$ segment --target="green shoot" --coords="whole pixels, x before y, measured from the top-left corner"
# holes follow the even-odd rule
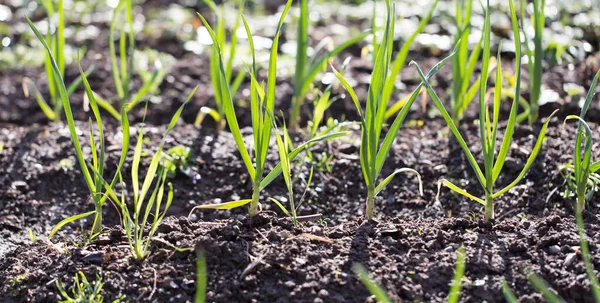
[[[585,121],[585,115],[591,104],[600,76],[600,69],[596,74],[594,78],[585,101],[580,112],[580,116],[571,115],[566,118],[565,121],[573,119],[579,121],[577,132],[577,136],[572,164],[565,166],[571,171],[567,176],[567,182],[569,187],[574,187],[577,199],[577,212],[581,212],[584,210],[586,201],[590,199],[595,191],[597,180],[595,180],[594,173],[600,170],[600,161],[593,164],[592,149],[592,137],[591,130]],[[585,137],[585,143],[582,141]]]
[[[392,302],[388,296],[386,290],[384,289],[372,279],[369,275],[367,271],[363,266],[359,264],[355,264],[352,269],[357,276],[373,296],[374,296],[377,303],[390,303]]]
[[[367,189],[367,196],[365,216],[369,220],[373,218],[375,198],[398,173],[405,172],[411,172],[417,175],[419,182],[419,190],[422,194],[422,186],[419,173],[414,170],[407,168],[398,169],[377,185],[377,181],[396,135],[409,110],[417,96],[421,86],[413,92],[410,99],[398,114],[381,144],[380,140],[385,120],[384,116],[387,105],[384,101],[385,92],[389,89],[391,57],[395,22],[394,7],[389,0],[386,0],[387,14],[384,36],[375,59],[371,82],[368,92],[365,112],[361,108],[360,103],[354,90],[340,73],[332,67],[335,74],[338,79],[346,89],[354,102],[362,123],[360,154],[361,165]],[[432,75],[440,69],[447,58],[433,68]]]
[[[500,101],[502,94],[502,66],[499,58],[496,76],[496,86],[494,90],[494,99],[492,115],[490,118],[489,106],[486,99],[487,89],[488,69],[490,62],[490,23],[489,0],[485,15],[482,73],[479,91],[479,128],[484,164],[483,172],[451,117],[419,67],[415,62],[417,70],[428,91],[430,96],[463,150],[471,167],[477,176],[477,180],[485,192],[484,199],[478,198],[445,179],[439,180],[438,191],[438,197],[441,186],[445,186],[462,195],[483,205],[485,210],[484,219],[488,221],[494,218],[494,200],[518,184],[527,173],[541,149],[552,114],[543,125],[535,145],[521,172],[514,181],[499,191],[494,192],[494,186],[503,167],[510,148],[516,122],[518,100],[520,93],[521,63],[521,49],[518,24],[513,2],[509,0],[515,45],[516,55],[517,86],[504,136],[500,150],[496,150],[497,145],[496,141],[500,111]]]
[[[307,93],[319,71],[326,68],[326,63],[340,53],[345,49],[362,40],[370,34],[368,32],[361,34],[346,41],[336,47],[331,47],[323,54],[319,56],[321,49],[325,47],[330,41],[326,39],[316,47],[314,54],[310,59],[308,56],[309,40],[308,31],[309,21],[308,14],[309,16],[308,0],[299,0],[300,14],[298,24],[296,62],[295,74],[293,79],[294,93],[292,100],[291,111],[289,120],[290,128],[296,130],[298,126],[302,106],[307,96]]]
[[[65,37],[64,33],[65,27],[63,0],[59,0],[55,8],[54,0],[41,0],[41,3],[48,17],[48,26],[45,41],[54,55],[57,65],[59,74],[53,68],[50,56],[46,55],[45,64],[45,69],[48,81],[50,105],[44,98],[31,78],[24,77],[22,84],[23,90],[26,97],[32,94],[41,109],[50,121],[60,121],[63,107],[62,99],[60,95],[59,82],[65,71]],[[82,81],[80,76],[71,83],[66,90],[68,97],[79,87]],[[56,31],[53,35],[51,27],[51,21],[55,19],[58,15],[58,23],[56,26]],[[84,74],[88,75],[95,69],[95,60]]]
[[[167,171],[167,178],[175,178],[178,172],[180,172],[190,177],[195,178],[197,175],[192,167],[191,160],[191,150],[189,147],[178,145],[170,148],[167,152],[162,155],[163,157],[161,164],[164,166]]]
[[[543,32],[545,25],[545,4],[546,0],[533,0],[533,16],[532,21],[534,29],[534,35],[533,39],[534,49],[531,49],[524,25],[525,15],[525,8],[527,4],[525,0],[521,0],[520,4],[526,49],[526,55],[528,60],[528,64],[530,77],[530,107],[528,119],[528,122],[531,126],[538,118],[539,104],[539,99],[541,95],[543,55],[543,47],[542,42],[543,36]]]
[[[264,174],[271,135],[273,127],[276,81],[278,43],[282,25],[293,1],[288,0],[279,20],[270,55],[266,88],[264,84],[259,84],[257,79],[258,75],[255,62],[254,45],[253,39],[246,18],[242,17],[249,41],[252,54],[252,64],[250,68],[251,81],[251,87],[250,91],[251,103],[252,127],[254,136],[254,159],[252,159],[249,152],[244,143],[235,112],[230,86],[226,80],[225,64],[221,54],[221,46],[214,30],[202,15],[198,15],[209,32],[214,44],[218,49],[220,72],[219,90],[224,102],[225,114],[226,119],[239,151],[251,179],[253,190],[252,198],[237,201],[208,205],[202,205],[195,208],[204,209],[229,209],[243,206],[249,203],[249,216],[254,216],[258,210],[261,190],[273,181],[282,171],[282,166],[280,162],[265,178]],[[334,133],[311,139],[297,147],[289,155],[290,160],[295,158],[301,151],[317,142],[342,136],[346,133]]]
[[[133,194],[131,207],[127,202],[127,196],[125,192],[125,183],[122,177],[121,169],[117,170],[119,181],[123,186],[123,191],[119,197],[114,190],[114,181],[110,183],[103,180],[103,184],[107,195],[120,210],[123,227],[127,236],[129,247],[132,254],[136,259],[143,259],[149,254],[149,246],[156,231],[163,220],[173,200],[173,186],[167,182],[168,169],[160,165],[166,139],[175,126],[185,106],[191,99],[198,88],[197,85],[188,96],[186,100],[179,108],[172,118],[165,132],[156,152],[152,157],[141,187],[139,183],[140,179],[139,175],[144,137],[143,124],[138,131],[138,136],[131,164],[131,185]],[[125,114],[123,114],[123,150],[127,152],[129,144],[129,123]],[[165,186],[168,186],[168,192],[164,205]],[[120,162],[125,162],[126,152],[122,154]],[[147,223],[151,224],[150,229],[146,228]]]
[[[99,234],[102,229],[102,207],[107,198],[101,194],[102,184],[99,176],[103,175],[104,169],[105,151],[102,121],[95,99],[91,93],[87,79],[80,64],[79,68],[81,76],[86,89],[97,124],[99,135],[99,143],[95,144],[91,120],[89,133],[90,143],[90,147],[92,151],[92,169],[99,173],[92,175],[84,158],[81,144],[79,140],[69,100],[69,95],[59,66],[55,59],[52,51],[41,34],[33,24],[30,19],[26,16],[27,22],[34,33],[46,50],[49,60],[56,75],[58,92],[62,101],[72,141],[76,151],[76,155],[85,181],[91,196],[95,210],[90,212],[73,216],[61,221],[51,232],[49,237],[52,237],[60,228],[66,224],[86,217],[90,215],[94,215],[94,221],[91,232],[92,236]]]
[[[454,275],[451,288],[449,294],[447,302],[450,303],[455,303],[459,302],[462,284],[462,279],[464,275],[465,267],[466,252],[464,247],[460,247],[457,252],[457,258]]]
[[[529,282],[537,291],[541,293],[545,301],[551,303],[564,303],[565,301],[553,292],[547,282],[543,280],[540,276],[532,272],[527,274],[527,278]]]
[[[196,116],[195,125],[200,126],[207,114],[215,120],[218,130],[224,129],[226,120],[225,115],[225,108],[223,98],[220,90],[221,84],[219,56],[220,58],[219,50],[216,44],[212,45],[210,59],[210,73],[215,99],[216,110],[209,107],[202,107]],[[231,31],[233,33],[231,39],[228,56],[225,67],[225,80],[230,87],[231,96],[235,96],[246,74],[245,70],[241,70],[233,79],[233,62],[238,41],[236,33],[240,25],[240,22],[245,3],[241,2],[239,9],[238,16]],[[211,0],[203,0],[216,16],[216,20],[215,33],[220,46],[226,45],[226,34],[224,5],[220,8]]]
[[[297,211],[303,201],[302,199],[296,204],[294,198],[293,185],[294,181],[292,177],[291,161],[290,156],[289,149],[292,145],[290,137],[287,131],[287,128],[284,122],[283,129],[283,139],[275,124],[274,126],[278,150],[282,172],[289,196],[288,195],[290,206],[289,211],[281,202],[274,198],[269,199],[277,205],[278,205],[281,210],[292,219],[294,226],[297,226]],[[306,183],[305,194],[312,181],[314,167],[311,167],[310,174]]]
[[[423,17],[417,27],[417,28],[405,42],[402,46],[391,64],[391,68],[389,76],[385,82],[382,93],[382,102],[387,106],[390,102],[396,86],[396,81],[405,65],[411,46],[418,36],[427,25],[433,14],[437,6],[438,0],[435,0],[426,16]],[[410,99],[411,95],[410,95],[396,102],[390,106],[385,113],[385,119],[389,119],[403,109],[405,104]],[[375,46],[374,49],[378,49]]]
[[[482,49],[481,43],[484,38],[484,34],[469,55],[469,37],[471,30],[471,21],[473,0],[454,0],[456,19],[457,32],[455,38],[455,43],[458,49],[457,54],[453,57],[452,71],[451,116],[456,124],[458,124],[464,112],[477,93],[477,88],[480,84],[481,78],[480,76],[473,85],[469,85],[473,76],[477,62],[480,57]]]
[[[502,282],[502,288],[503,294],[505,298],[508,303],[517,303],[519,302],[518,299],[514,293],[510,288],[510,287],[506,281],[507,280],[502,279],[501,284]]]
[[[109,27],[109,49],[112,75],[117,95],[117,107],[114,106],[112,100],[107,99],[94,93],[97,104],[117,120],[121,122],[121,113],[127,113],[140,103],[143,99],[152,89],[156,88],[162,79],[160,70],[164,68],[159,60],[156,60],[154,64],[154,71],[150,76],[144,75],[142,86],[135,94],[131,90],[131,83],[133,79],[133,59],[135,48],[135,34],[133,28],[133,17],[132,0],[120,0],[114,11]],[[118,27],[119,17],[124,8],[126,21],[124,26]],[[118,55],[114,36],[117,31],[119,35]]]
[[[102,303],[104,299],[101,293],[103,286],[102,279],[99,273],[96,276],[96,280],[90,283],[83,272],[76,272],[74,285],[70,295],[66,290],[63,285],[58,281],[56,281],[56,286],[60,295],[61,295],[62,299],[59,303],[76,303],[80,302],[93,303]]]
[[[203,303],[206,301],[207,283],[208,278],[207,273],[207,268],[206,259],[203,251],[197,249],[196,256],[196,286],[195,303]]]

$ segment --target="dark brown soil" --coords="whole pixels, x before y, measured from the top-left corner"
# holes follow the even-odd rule
[[[552,121],[542,151],[521,183],[496,200],[496,221],[488,223],[482,222],[482,206],[444,189],[436,200],[438,179],[450,179],[477,196],[483,194],[458,144],[448,137],[448,130],[429,103],[425,112],[416,103],[398,137],[382,172],[383,177],[404,166],[416,169],[422,176],[425,194],[419,197],[416,177],[400,174],[376,199],[376,221],[363,221],[366,192],[359,162],[359,130],[351,129],[347,137],[314,146],[311,150],[316,157],[334,156],[325,167],[317,168],[298,215],[321,214],[321,219],[294,226],[268,198],[288,195],[283,180],[279,177],[262,193],[263,211],[253,218],[250,226],[246,208],[227,211],[195,211],[188,220],[189,210],[198,205],[248,198],[252,195],[249,179],[230,132],[216,132],[209,118],[201,129],[191,126],[200,107],[214,105],[207,58],[187,52],[171,38],[142,40],[138,44],[174,54],[178,61],[160,87],[161,103],[149,105],[145,129],[148,153],[154,152],[170,118],[196,84],[201,86],[166,145],[184,145],[192,148],[193,166],[202,177],[197,182],[181,173],[171,180],[175,189],[174,202],[151,247],[151,254],[143,262],[132,259],[114,206],[107,204],[104,210],[105,233],[94,243],[83,245],[82,233],[91,227],[88,219],[67,226],[49,241],[45,235],[64,218],[92,210],[88,192],[81,177],[67,127],[62,123],[49,123],[32,98],[25,98],[20,84],[24,76],[33,79],[46,98],[47,84],[43,68],[0,70],[0,294],[0,302],[58,302],[57,281],[70,288],[76,272],[83,271],[91,281],[101,272],[106,303],[123,295],[129,302],[193,302],[196,288],[195,252],[176,252],[170,245],[204,251],[208,262],[208,302],[374,302],[350,268],[360,262],[387,291],[395,302],[443,302],[447,298],[459,246],[467,250],[466,269],[461,302],[504,302],[499,283],[505,278],[522,302],[543,302],[543,298],[529,285],[523,272],[530,269],[542,276],[556,292],[570,302],[593,302],[588,279],[578,251],[579,240],[574,222],[572,199],[562,197],[564,179],[557,169],[572,158],[575,126],[560,127],[565,116],[579,111],[564,91],[563,83],[577,83],[587,89],[600,65],[599,55],[544,67],[544,85],[558,93],[562,102],[542,105],[540,117],[547,117],[556,107],[562,110]],[[516,178],[533,148],[541,123],[530,126],[518,126],[505,168],[497,183],[497,190]],[[84,66],[96,55],[103,56],[89,80],[96,93],[109,98],[115,96],[105,42],[91,42]],[[371,63],[360,60],[360,45],[339,56],[334,64],[349,55],[355,57],[345,74],[355,82],[359,99],[366,99]],[[598,197],[594,197],[585,213],[585,225],[594,266],[600,268]],[[108,156],[107,176],[113,176],[120,152],[120,129],[117,122],[105,115]],[[481,160],[477,126],[478,108],[472,103],[460,128],[474,154]],[[342,88],[334,88],[334,95],[344,97],[332,105],[326,116],[348,120],[358,119],[354,106]],[[83,92],[79,89],[70,100],[85,145],[89,113],[83,112]],[[293,90],[291,78],[278,78],[276,108],[288,111]],[[393,99],[404,97],[420,83],[413,67],[406,67],[400,75],[403,85]],[[440,58],[417,45],[408,57],[428,71]],[[433,80],[439,96],[447,103],[452,74],[448,65]],[[596,142],[600,142],[600,105],[596,98],[587,116]],[[249,109],[239,105],[236,109],[247,142],[252,142]],[[130,115],[134,129],[139,129],[144,118],[142,105]],[[275,148],[268,153],[267,168],[271,169],[279,159]],[[143,9],[167,6],[171,1],[150,0]],[[302,108],[302,126],[311,118],[311,104]],[[302,167],[295,165],[295,175],[308,176],[310,162]],[[67,84],[79,74],[75,66],[66,68]],[[329,30],[325,24],[316,28],[314,37],[325,37]],[[276,0],[265,3],[266,11],[275,11],[282,1]],[[294,191],[298,200],[306,185],[296,181]],[[293,134],[296,145],[307,137],[302,131]],[[75,164],[71,170],[58,164],[65,158]],[[247,78],[236,99],[242,99],[249,82]],[[510,53],[502,65],[512,71]],[[34,244],[28,235],[30,231],[38,237]],[[508,104],[503,104],[503,117],[507,117]],[[105,27],[99,41],[107,41]],[[129,180],[129,167],[125,167],[125,180]],[[530,82],[524,66],[524,83]],[[595,158],[600,158],[600,151],[595,145]],[[132,91],[141,85],[136,78]]]
[[[226,212],[195,212],[190,223],[185,217],[194,205],[249,197],[252,191],[245,185],[247,177],[229,133],[214,133],[183,125],[177,128],[168,144],[192,146],[202,178],[196,185],[186,176],[174,178],[175,202],[169,212],[173,215],[160,229],[159,238],[179,247],[192,247],[205,249],[209,266],[209,301],[224,302],[240,301],[363,302],[369,295],[350,270],[353,263],[363,263],[397,301],[443,301],[448,292],[457,246],[464,245],[468,251],[463,297],[467,302],[501,302],[500,281],[504,276],[521,298],[542,301],[525,281],[521,268],[528,268],[540,273],[559,294],[574,301],[592,300],[580,259],[565,267],[565,260],[579,245],[573,221],[571,203],[560,196],[562,180],[556,168],[569,160],[574,128],[561,129],[557,119],[549,130],[544,150],[521,184],[496,201],[498,219],[494,225],[479,222],[481,207],[444,189],[436,203],[436,181],[442,177],[476,182],[458,146],[448,142],[446,127],[432,120],[420,128],[410,126],[401,132],[385,167],[384,175],[400,167],[413,167],[421,173],[425,182],[425,195],[418,197],[415,177],[399,176],[377,199],[378,222],[361,222],[365,191],[357,158],[358,150],[357,134],[316,147],[315,153],[326,152],[334,155],[331,165],[332,174],[317,172],[300,214],[323,213],[323,220],[294,228],[272,204],[264,204],[265,213],[254,219],[252,229],[246,224],[245,209]],[[125,295],[132,301],[192,301],[195,288],[195,253],[174,251],[160,242],[153,243],[151,256],[142,262],[132,260],[120,231],[115,227],[97,243],[78,249],[76,224],[67,228],[49,242],[42,237],[62,218],[92,209],[77,168],[68,172],[56,166],[61,159],[68,158],[76,163],[66,128],[61,123],[47,126],[27,127],[7,126],[1,133],[0,139],[5,145],[0,161],[5,173],[2,178],[1,234],[5,241],[0,250],[4,256],[0,266],[1,293],[9,302],[30,299],[35,302],[56,301],[55,279],[69,286],[76,271],[83,270],[91,278],[102,268],[107,299]],[[519,126],[506,170],[498,184],[507,184],[518,174],[538,131]],[[600,263],[597,257],[598,218],[594,199],[585,222],[595,264]],[[285,196],[284,183],[278,179],[264,192],[263,203],[269,196]],[[462,130],[477,155],[476,128],[467,125]],[[105,225],[118,226],[118,217],[111,205],[105,208]],[[109,146],[118,144],[117,129],[109,127],[106,138]],[[285,239],[305,233],[324,237],[333,244],[304,238]],[[153,141],[160,140],[161,128],[147,127],[146,132]],[[110,146],[109,167],[116,166],[119,150]],[[26,234],[29,227],[41,238],[33,245]],[[470,192],[481,194],[475,185],[463,184]],[[276,151],[269,154],[270,164],[277,160]],[[240,278],[245,269],[253,262],[258,263]],[[297,184],[295,193],[301,193],[303,185]],[[89,221],[81,226],[89,229]]]

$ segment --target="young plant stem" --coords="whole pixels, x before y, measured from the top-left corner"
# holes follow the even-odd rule
[[[494,203],[492,195],[492,191],[493,190],[489,189],[489,193],[486,189],[485,200],[485,205],[484,220],[487,222],[493,219],[494,219]]]
[[[375,193],[375,188],[369,188],[368,191],[367,196],[366,207],[365,216],[367,220],[371,220],[374,216]]]
[[[260,188],[261,190],[260,182],[254,184],[253,189],[252,200],[249,209],[249,216],[252,217],[257,213],[260,200]]]
[[[103,219],[102,210],[102,204],[98,201],[94,201],[95,207],[95,216],[94,221],[91,232],[91,235],[96,235],[102,232]]]

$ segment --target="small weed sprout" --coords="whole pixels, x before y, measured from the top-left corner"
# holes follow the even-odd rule
[[[592,134],[590,128],[584,119],[593,99],[600,75],[600,71],[598,71],[594,78],[585,101],[580,112],[580,116],[571,115],[565,118],[565,124],[567,120],[578,120],[577,136],[573,158],[573,160],[562,168],[566,173],[565,180],[567,185],[566,194],[568,195],[570,191],[574,191],[577,198],[577,212],[582,212],[585,207],[586,201],[589,201],[596,190],[596,186],[600,183],[600,179],[596,173],[600,170],[600,161],[594,163],[592,155]]]
[[[220,66],[220,51],[216,44],[213,44],[211,48],[210,63],[210,75],[214,93],[216,109],[208,107],[202,107],[198,113],[195,120],[194,125],[200,126],[207,114],[216,122],[218,131],[224,129],[226,121],[224,101],[220,89],[221,85]],[[238,42],[236,33],[240,25],[241,17],[245,4],[243,1],[239,7],[238,16],[231,31],[232,33],[228,56],[225,67],[225,80],[229,86],[231,95],[235,96],[246,74],[245,70],[241,69],[235,77],[233,77],[233,63]],[[215,34],[220,46],[226,46],[226,34],[224,4],[220,8],[211,0],[203,0],[215,15],[216,19]]]
[[[470,165],[476,174],[478,181],[485,193],[484,200],[469,193],[445,179],[439,180],[438,197],[441,186],[445,186],[462,195],[483,205],[485,209],[484,214],[484,220],[488,221],[494,218],[494,200],[518,184],[524,177],[540,152],[547,128],[553,113],[544,124],[528,159],[524,167],[515,180],[501,190],[494,192],[494,185],[500,174],[509,151],[516,123],[518,100],[520,93],[520,76],[521,64],[520,37],[516,14],[512,0],[509,0],[516,54],[516,69],[517,73],[516,90],[503,140],[500,149],[496,151],[501,94],[502,96],[502,77],[500,57],[498,53],[498,63],[496,77],[496,85],[494,91],[493,109],[491,117],[487,100],[487,90],[488,68],[490,64],[490,28],[489,1],[485,12],[484,39],[482,70],[479,93],[479,121],[480,137],[484,162],[483,172],[450,115],[444,107],[439,98],[418,65],[414,63],[421,78],[424,82],[428,92],[465,154]]]
[[[403,172],[411,172],[417,175],[419,183],[419,192],[422,193],[422,186],[419,173],[409,168],[400,168],[384,179],[381,183],[377,184],[378,179],[390,149],[398,131],[420,90],[421,85],[413,92],[410,98],[403,106],[402,110],[399,112],[381,144],[380,140],[385,120],[384,116],[386,109],[385,97],[392,84],[390,71],[393,37],[395,21],[395,6],[386,1],[387,13],[386,24],[382,43],[379,47],[375,60],[366,102],[366,110],[362,111],[360,103],[354,90],[343,76],[332,66],[333,71],[338,79],[346,89],[354,102],[362,123],[361,130],[360,158],[361,166],[367,189],[367,196],[365,216],[369,220],[374,217],[374,208],[375,198],[392,180],[396,174]],[[432,75],[442,66],[446,59],[433,68]]]
[[[167,150],[167,152],[162,155],[162,164],[167,171],[167,177],[172,179],[180,172],[196,180],[198,175],[192,167],[191,159],[191,150],[188,146],[178,145]]]
[[[244,143],[235,112],[230,87],[226,80],[225,65],[221,53],[221,47],[215,32],[202,15],[198,15],[206,27],[212,39],[218,50],[221,80],[219,90],[224,102],[225,114],[227,122],[251,179],[253,190],[252,198],[223,203],[197,206],[193,209],[231,209],[250,204],[249,211],[250,217],[254,216],[258,211],[261,190],[271,183],[283,171],[281,162],[265,177],[264,174],[269,145],[273,128],[276,80],[278,42],[284,20],[292,4],[292,0],[288,0],[279,21],[270,55],[266,88],[266,93],[264,85],[259,84],[257,79],[258,75],[255,62],[254,44],[249,26],[243,15],[242,17],[250,45],[252,56],[252,64],[250,68],[251,82],[250,94],[251,104],[252,127],[254,138],[254,159],[252,159],[249,152]],[[290,160],[295,158],[300,152],[317,142],[343,136],[346,133],[334,133],[311,139],[297,147],[289,154]]]
[[[41,3],[48,17],[48,26],[45,41],[54,54],[59,73],[55,72],[53,68],[50,56],[46,55],[45,64],[45,68],[48,84],[50,99],[50,104],[45,100],[32,79],[25,77],[22,83],[24,93],[27,98],[31,93],[41,109],[49,120],[54,121],[60,120],[63,108],[59,85],[60,78],[64,75],[66,62],[65,53],[65,37],[64,32],[65,28],[65,24],[63,0],[59,0],[56,6],[53,0],[40,0]],[[80,86],[82,81],[81,76],[79,76],[66,89],[68,97]],[[51,27],[52,22],[55,18],[58,15],[58,22],[56,25],[56,31],[53,35]],[[84,74],[88,75],[95,69],[95,60]]]

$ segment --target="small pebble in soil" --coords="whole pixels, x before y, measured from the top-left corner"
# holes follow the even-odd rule
[[[454,251],[454,248],[451,246],[449,246],[445,248],[444,251],[444,252],[448,252],[449,253]]]
[[[561,250],[560,246],[556,245],[553,245],[548,248],[548,253],[551,254],[557,254],[561,252]]]
[[[564,267],[567,267],[573,263],[577,255],[575,254],[577,253],[571,253],[567,255],[563,264]]]

